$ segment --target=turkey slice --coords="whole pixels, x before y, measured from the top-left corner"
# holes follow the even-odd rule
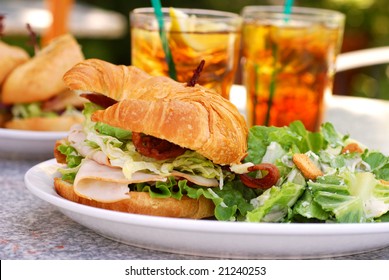
[[[91,159],[84,159],[74,181],[74,190],[77,195],[83,197],[101,202],[113,202],[125,199],[130,198],[128,184],[156,181],[166,181],[168,178],[158,175],[139,172],[135,172],[131,179],[126,178],[122,172],[122,169],[99,164]]]
[[[68,136],[68,140],[71,144],[78,152],[78,153],[84,157],[93,159],[95,161],[101,164],[106,165],[111,165],[109,160],[107,156],[100,150],[96,150],[89,146],[85,144],[86,136],[85,132],[84,132],[81,124],[75,124],[77,125],[73,125],[70,131]]]

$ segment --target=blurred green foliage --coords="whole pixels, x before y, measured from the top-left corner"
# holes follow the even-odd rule
[[[346,16],[346,23],[343,43],[342,52],[381,46],[389,46],[389,0],[318,0],[314,1],[306,0],[301,0],[296,2],[302,6],[306,6],[333,9],[343,12]],[[384,99],[389,100],[389,64],[378,65],[347,71],[343,73],[338,73],[335,78],[334,93],[339,94],[347,94],[357,96]]]

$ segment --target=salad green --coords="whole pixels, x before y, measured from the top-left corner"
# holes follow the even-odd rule
[[[321,127],[320,132],[314,133],[307,131],[301,122],[296,121],[288,127],[281,128],[257,126],[251,128],[249,136],[249,156],[245,159],[256,163],[267,162],[274,163],[280,171],[280,178],[277,184],[251,200],[252,210],[247,213],[247,221],[254,222],[322,222],[345,223],[377,222],[386,217],[389,210],[389,157],[377,151],[372,151],[366,148],[362,153],[356,152],[341,152],[348,143],[357,143],[360,147],[364,146],[345,135],[338,133],[331,123],[324,123]],[[315,181],[305,179],[292,160],[292,156],[296,153],[304,153],[323,171],[323,176],[318,177]]]
[[[23,119],[27,118],[36,117],[53,117],[57,116],[57,114],[53,112],[44,112],[41,108],[41,103],[39,102],[34,102],[30,103],[16,104],[12,107],[12,113],[15,117]]]
[[[52,118],[60,116],[61,114],[68,115],[77,115],[81,113],[73,106],[71,105],[66,106],[66,110],[64,112],[46,111],[42,109],[42,102],[32,102],[30,103],[24,103],[14,104],[12,107],[11,111],[14,118],[20,119],[24,119],[37,117],[41,117]]]

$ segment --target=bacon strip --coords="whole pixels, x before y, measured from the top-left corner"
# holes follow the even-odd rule
[[[185,149],[168,141],[151,136],[138,133],[132,132],[132,140],[135,146],[137,151],[143,155],[149,157],[159,160],[163,160],[176,157],[183,154],[185,151]]]
[[[34,53],[37,54],[40,50],[39,44],[38,44],[37,40],[37,36],[35,32],[32,28],[30,24],[28,23],[27,22],[26,27],[29,33],[30,39],[28,43],[34,47]]]
[[[270,188],[276,184],[280,177],[280,174],[278,169],[275,165],[267,163],[263,163],[248,167],[248,172],[258,171],[263,170],[267,171],[267,175],[261,178],[254,178],[246,174],[243,174],[239,175],[240,179],[241,179],[242,183],[248,187],[253,188],[267,189]]]
[[[95,93],[81,93],[80,96],[89,100],[89,101],[94,103],[104,108],[107,108],[119,102],[107,96],[101,94]]]
[[[4,29],[4,21],[3,23],[5,16],[2,14],[0,14],[0,40],[4,35],[3,33]]]
[[[204,63],[205,65],[205,60],[201,60],[201,61],[197,68],[193,71],[193,75],[191,79],[186,85],[186,86],[190,87],[194,87],[200,77],[200,75],[203,69]]]

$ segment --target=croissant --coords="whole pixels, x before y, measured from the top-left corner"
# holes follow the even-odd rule
[[[232,103],[215,92],[198,85],[190,87],[166,77],[154,77],[133,66],[114,65],[110,63],[96,59],[88,59],[76,65],[64,75],[64,82],[70,89],[75,90],[100,93],[120,102],[104,110],[96,111],[91,120],[106,123],[112,126],[149,135],[166,140],[182,147],[193,150],[208,158],[217,164],[228,165],[240,162],[246,154],[248,129],[245,120],[238,110]]]
[[[62,79],[64,73],[77,63],[84,59],[80,47],[72,35],[66,34],[55,39],[27,62],[18,67],[8,76],[3,85],[2,98],[3,103],[7,104],[26,103],[46,100],[62,92],[66,91],[66,87]]]
[[[0,42],[0,85],[2,84],[5,79],[13,69],[14,69],[21,64],[25,62],[29,59],[29,56],[27,52],[23,49],[19,47],[15,46],[11,46],[1,41]]]

